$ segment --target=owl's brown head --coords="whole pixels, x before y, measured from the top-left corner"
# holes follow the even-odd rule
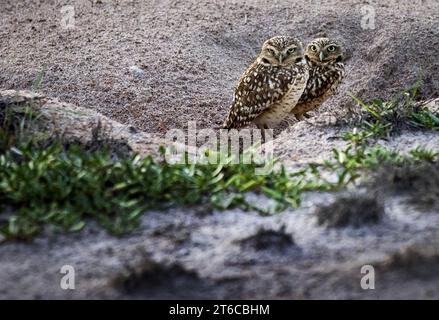
[[[302,63],[303,57],[303,46],[301,42],[297,39],[290,37],[282,36],[278,36],[269,39],[263,44],[261,52],[258,58],[258,62],[265,65],[278,66],[289,66],[294,64],[298,64]]]
[[[343,58],[341,47],[337,42],[328,38],[317,38],[310,42],[307,46],[304,54],[306,59],[314,63],[322,65],[331,64],[337,62],[342,62]]]

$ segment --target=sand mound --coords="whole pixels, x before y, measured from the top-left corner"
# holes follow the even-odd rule
[[[273,35],[288,34],[297,36],[305,42],[315,37],[325,35],[338,39],[345,49],[347,61],[347,77],[337,96],[327,102],[324,108],[335,111],[338,118],[345,118],[344,113],[352,104],[345,92],[349,90],[363,98],[388,97],[415,82],[423,70],[424,84],[420,93],[421,98],[428,98],[439,93],[439,63],[437,58],[439,5],[435,0],[385,3],[371,1],[372,5],[365,6],[363,1],[295,1],[293,5],[287,1],[223,1],[214,3],[195,0],[181,2],[169,1],[72,1],[75,15],[74,29],[66,30],[61,27],[63,1],[40,2],[3,0],[1,4],[0,17],[3,23],[0,32],[0,89],[29,89],[32,82],[46,64],[47,72],[40,88],[43,93],[67,102],[94,108],[109,117],[148,132],[161,134],[172,128],[185,128],[188,121],[197,121],[199,127],[215,127],[221,123],[231,100],[233,87],[240,74],[255,57],[263,41]],[[365,15],[372,8],[375,13],[375,29],[364,29]]]

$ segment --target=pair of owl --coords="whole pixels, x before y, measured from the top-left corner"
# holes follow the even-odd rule
[[[299,120],[309,116],[305,113],[318,107],[329,97],[334,94],[344,75],[344,67],[341,47],[336,41],[326,38],[318,38],[309,43],[305,49],[299,40],[291,37],[279,36],[267,40],[263,45],[261,52],[254,63],[247,69],[241,77],[235,89],[233,101],[223,125],[225,129],[238,129],[253,123],[260,129],[266,129],[273,128],[283,120],[292,114]]]

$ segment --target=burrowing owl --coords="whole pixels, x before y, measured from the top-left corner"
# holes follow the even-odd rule
[[[342,51],[340,46],[334,41],[327,38],[318,38],[309,43],[305,50],[304,56],[309,68],[309,78],[305,89],[298,103],[294,108],[292,112],[298,120],[302,120],[305,113],[318,107],[332,95],[335,93],[337,88],[341,82],[344,75],[344,68]]]
[[[295,38],[279,36],[267,40],[263,45],[261,53],[256,60],[245,72],[241,77],[236,87],[233,101],[222,128],[230,129],[243,127],[253,122],[260,129],[272,128],[281,121],[289,114],[300,98],[308,80],[308,69],[303,57],[303,47],[301,42]]]

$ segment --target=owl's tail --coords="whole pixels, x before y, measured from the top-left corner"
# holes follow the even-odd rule
[[[230,110],[222,126],[221,125],[221,129],[226,129],[228,130],[236,128],[236,114],[234,113]]]

